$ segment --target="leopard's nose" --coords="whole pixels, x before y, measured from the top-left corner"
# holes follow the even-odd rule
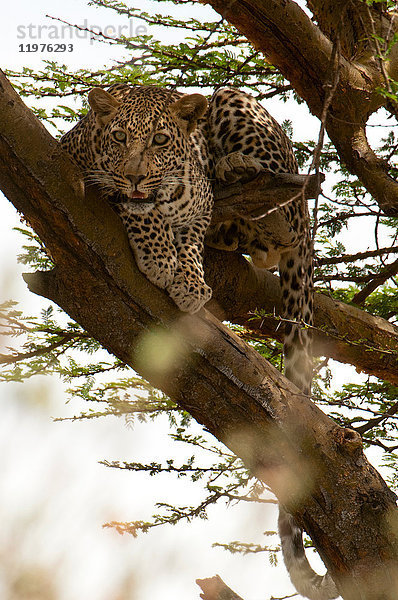
[[[131,183],[134,186],[138,185],[144,178],[145,180],[145,175],[140,175],[126,174],[125,176]]]

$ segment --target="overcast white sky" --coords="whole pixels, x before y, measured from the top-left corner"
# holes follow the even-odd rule
[[[166,475],[160,480],[108,469],[98,464],[98,460],[162,461],[174,454],[182,458],[191,454],[191,450],[178,447],[169,441],[167,423],[139,425],[130,430],[121,419],[111,418],[101,421],[53,423],[51,417],[75,414],[83,408],[77,402],[65,407],[62,385],[48,378],[39,378],[22,385],[2,385],[0,389],[1,414],[0,429],[0,509],[3,527],[0,533],[0,597],[24,600],[23,594],[9,595],[9,583],[27,571],[41,569],[44,582],[48,571],[55,578],[58,600],[72,600],[83,597],[95,600],[143,600],[194,599],[200,596],[194,579],[218,574],[246,600],[257,600],[293,593],[283,568],[271,568],[263,554],[246,558],[211,548],[211,542],[237,540],[264,543],[263,531],[275,528],[275,511],[268,507],[241,506],[225,511],[224,507],[210,510],[210,520],[168,529],[159,528],[136,539],[100,528],[105,521],[146,519],[150,516],[154,500],[192,504],[198,497],[198,490],[183,479],[171,484]],[[18,0],[3,5],[0,26],[0,54],[4,68],[19,68],[25,65],[37,70],[41,69],[41,60],[57,58],[74,67],[100,67],[122,57],[119,49],[100,44],[93,44],[86,38],[54,40],[54,22],[45,17],[46,13],[77,24],[109,28],[127,27],[126,20],[110,11],[86,6],[85,0],[37,0]],[[36,314],[49,303],[27,292],[20,275],[25,269],[15,263],[22,239],[11,229],[20,224],[14,210],[5,198],[0,197],[0,285],[0,302],[10,298],[18,300],[27,314]],[[319,126],[303,105],[291,113],[292,105],[273,101],[270,110],[278,120],[292,119],[296,139],[313,139]],[[73,51],[60,55],[19,52],[19,44],[48,42],[73,43]],[[178,7],[179,14],[213,16],[210,7]],[[171,6],[141,1],[136,4],[150,11],[164,12]],[[43,582],[36,599],[45,600]],[[142,24],[133,20],[129,27],[136,28]],[[363,249],[368,246],[366,236],[362,236]],[[350,231],[347,240],[360,234]],[[340,377],[344,377],[344,368],[340,366]]]

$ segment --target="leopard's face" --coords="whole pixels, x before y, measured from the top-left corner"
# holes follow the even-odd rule
[[[91,91],[90,103],[96,118],[93,138],[94,150],[92,160],[84,166],[86,181],[98,185],[112,201],[129,209],[130,214],[146,214],[156,205],[160,208],[172,204],[177,192],[178,198],[182,197],[181,186],[185,187],[190,171],[191,145],[189,126],[190,121],[184,118],[182,101],[187,98],[175,93],[171,96],[165,89],[143,87],[130,89],[130,93],[123,98],[118,99],[103,90],[96,89]],[[201,115],[193,114],[193,121]]]
[[[185,161],[188,154],[187,141],[170,118],[161,117],[154,128],[154,118],[136,114],[130,104],[131,115],[127,119],[124,109],[101,130],[99,144],[100,150],[96,167],[86,175],[93,178],[108,194],[118,194],[121,201],[128,202],[132,208],[135,204],[137,212],[146,212],[152,208],[157,198],[163,196],[160,192],[170,188],[170,183],[175,184],[179,177],[183,178]]]

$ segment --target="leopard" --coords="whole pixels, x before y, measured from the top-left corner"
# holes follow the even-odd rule
[[[234,88],[218,88],[209,100],[200,93],[188,94],[159,86],[116,84],[106,89],[97,86],[88,93],[89,110],[74,127],[61,137],[61,145],[82,171],[86,185],[94,185],[116,211],[124,225],[139,270],[158,288],[165,290],[180,310],[192,314],[199,312],[211,298],[212,291],[205,281],[203,258],[205,244],[217,249],[247,255],[256,268],[279,269],[282,303],[284,370],[286,377],[306,394],[310,394],[312,374],[311,349],[311,327],[313,323],[313,291],[312,250],[307,202],[301,194],[257,219],[239,217],[215,224],[211,223],[215,184],[227,185],[237,182],[245,183],[261,173],[298,173],[298,166],[291,142],[281,126],[252,95]],[[338,596],[330,577],[316,575],[307,561],[302,542],[302,531],[281,505],[278,522],[284,560],[293,584],[299,593],[314,600],[332,599]]]

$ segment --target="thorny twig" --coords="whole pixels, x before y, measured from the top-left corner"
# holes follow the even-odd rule
[[[357,305],[362,304],[371,293],[376,290],[379,286],[384,284],[388,279],[395,276],[398,272],[398,259],[381,271],[363,288],[352,298],[352,302]]]
[[[397,402],[388,409],[385,413],[378,417],[371,419],[363,425],[359,427],[354,427],[355,430],[362,435],[385,420],[394,415],[398,412],[398,402]]]

